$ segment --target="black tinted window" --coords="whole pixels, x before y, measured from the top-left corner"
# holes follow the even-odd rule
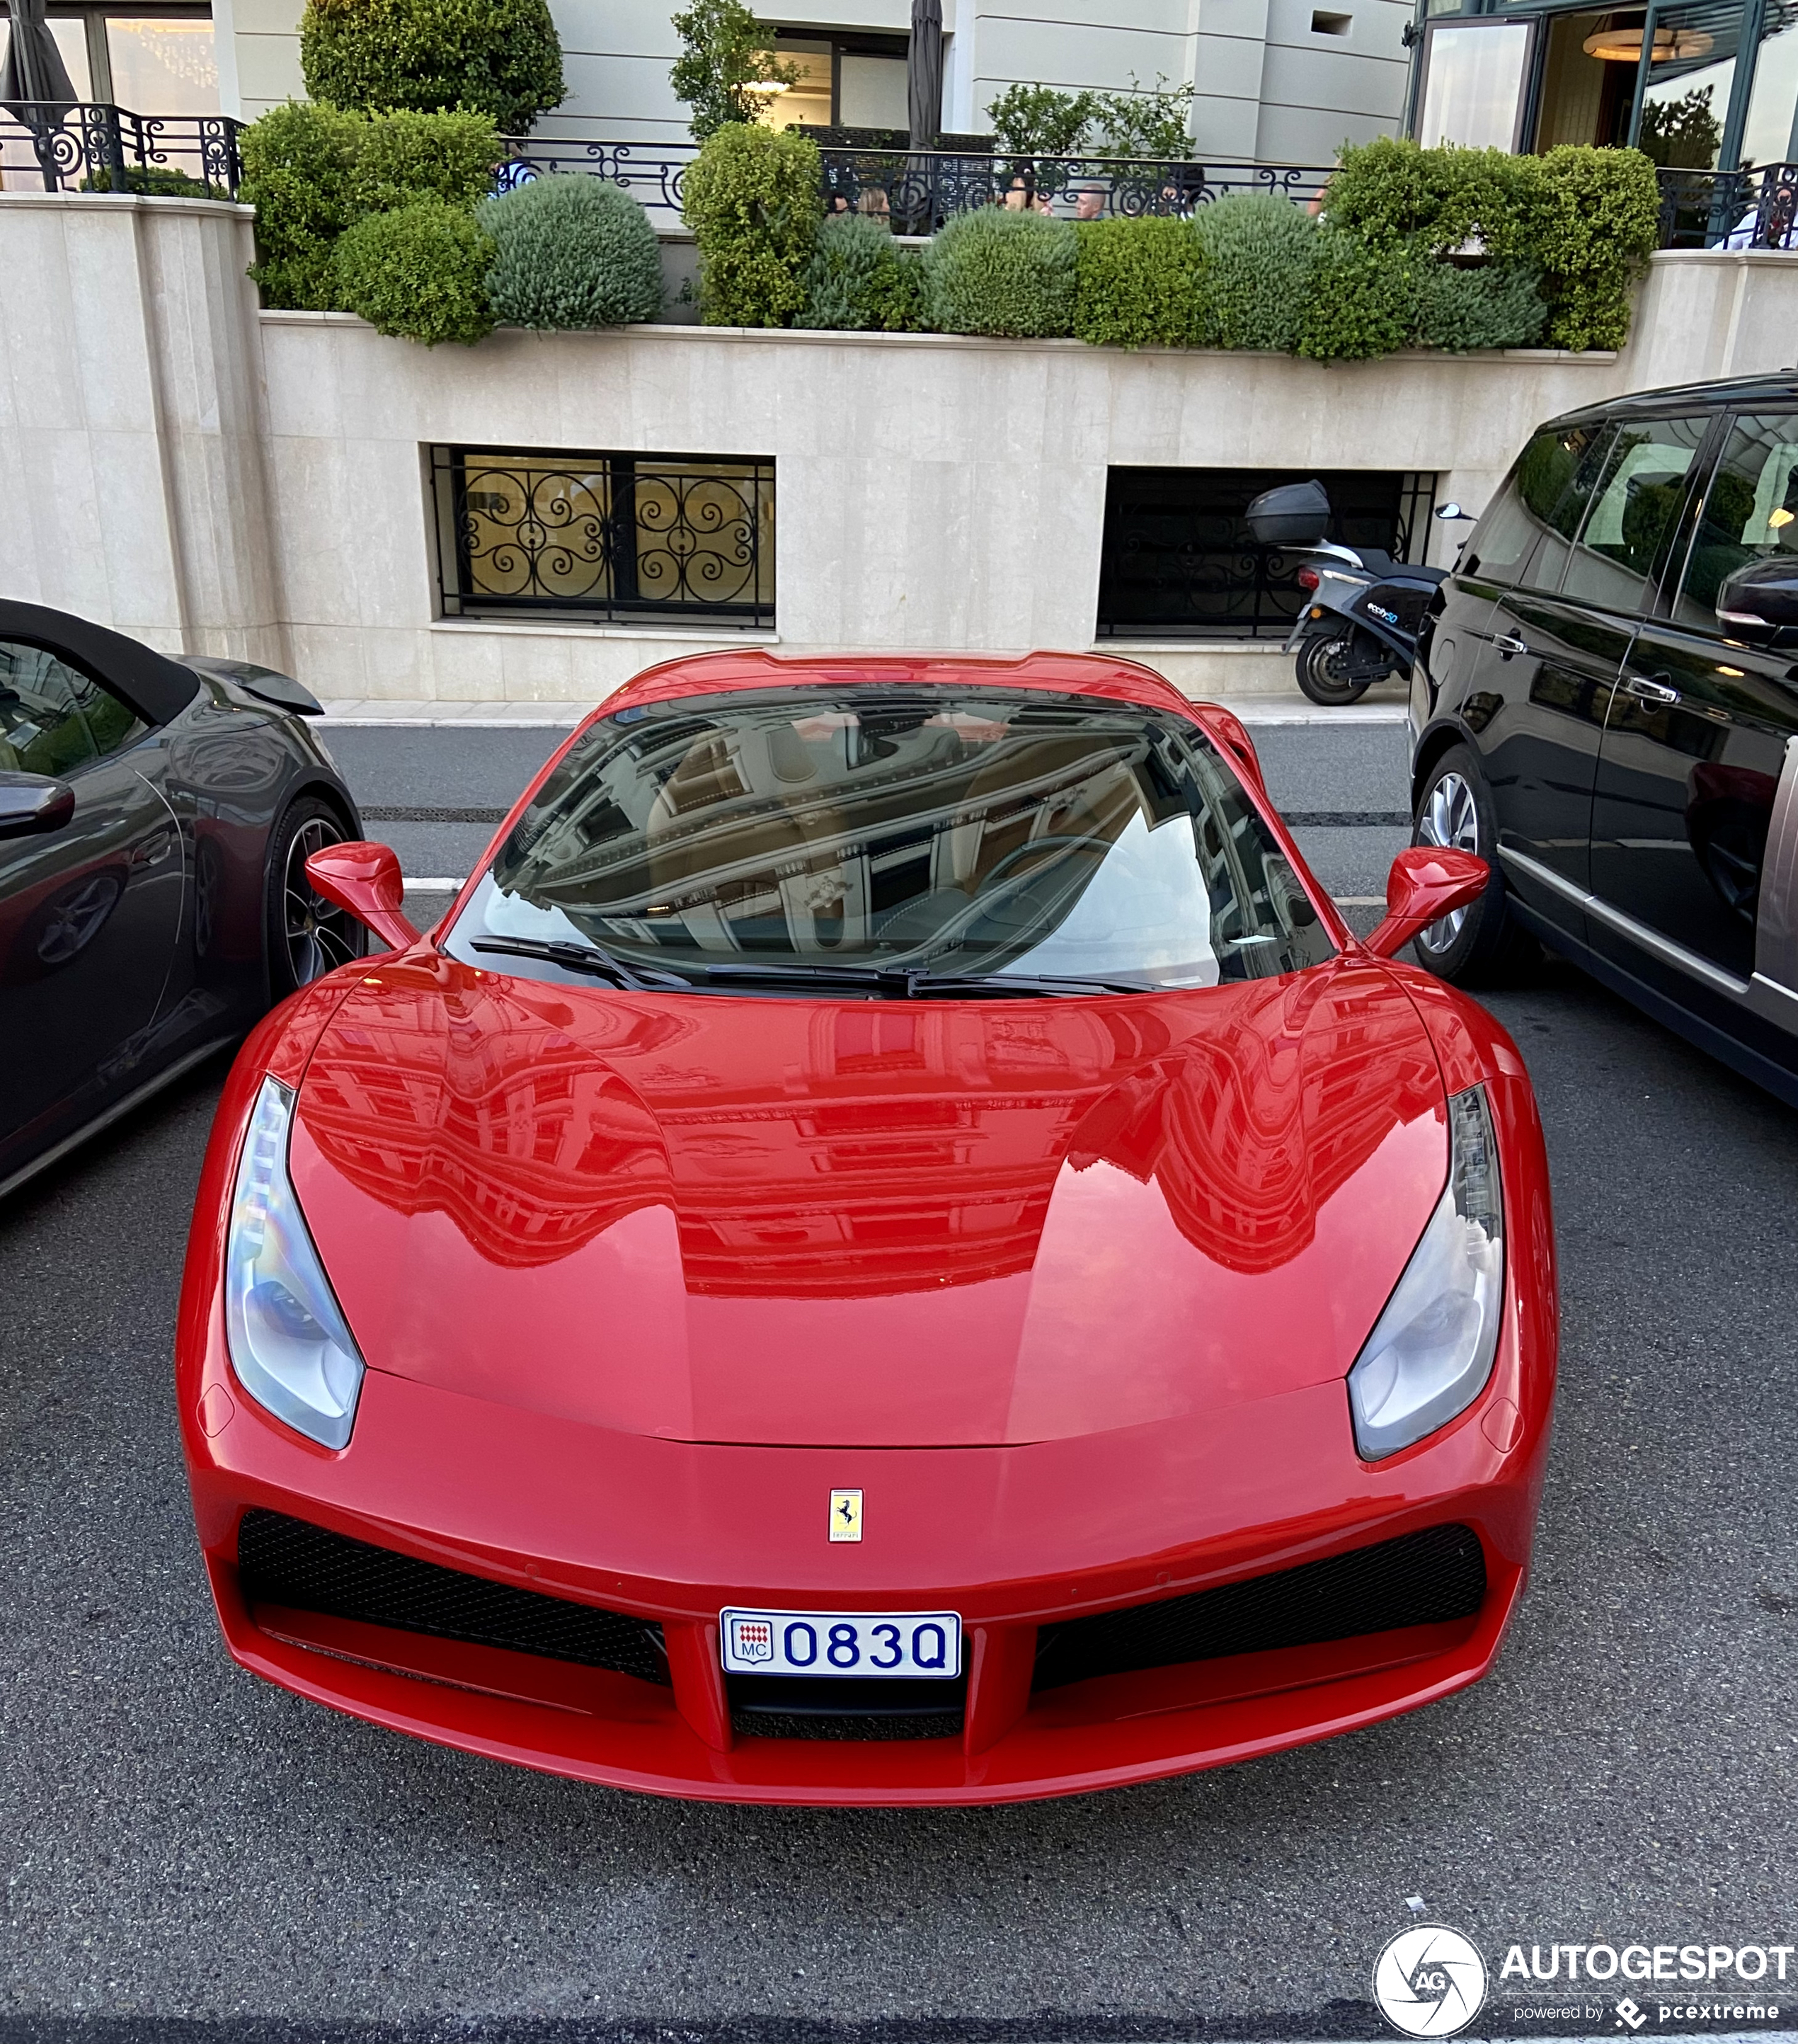
[[[19,642],[0,640],[0,768],[56,778],[121,747],[144,728],[133,713],[86,676],[44,649]]]
[[[1632,613],[1646,607],[1649,578],[1685,501],[1687,471],[1710,428],[1708,415],[1621,423],[1604,444],[1600,462],[1583,464],[1572,495],[1583,513],[1561,587],[1565,596],[1614,610]]]
[[[1735,571],[1756,559],[1798,553],[1798,412],[1740,417],[1734,421],[1707,495],[1675,602],[1674,616],[1681,622],[1700,628],[1718,629],[1715,606],[1721,585]]]
[[[1469,551],[1478,573],[1502,583],[1557,587],[1565,559],[1565,546],[1554,549],[1546,571],[1539,557],[1544,539],[1555,535],[1570,539],[1585,501],[1576,488],[1583,466],[1589,474],[1608,427],[1603,425],[1543,430],[1531,438],[1505,487],[1482,517]]]

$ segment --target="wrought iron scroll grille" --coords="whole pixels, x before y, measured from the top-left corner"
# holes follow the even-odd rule
[[[1730,247],[1790,250],[1798,247],[1798,163],[1782,163],[1727,171],[1665,167],[1658,171],[1661,194],[1660,244],[1665,248]]]
[[[0,106],[0,170],[14,190],[39,180],[45,190],[122,191],[229,199],[236,198],[241,173],[238,121],[225,115],[144,115],[106,103],[48,104],[11,101]]]
[[[1250,499],[1266,489],[1317,475],[1328,492],[1335,515],[1330,536],[1350,545],[1381,549],[1398,561],[1423,558],[1436,482],[1433,474],[1380,471],[1310,471],[1115,467],[1108,472],[1097,632],[1100,638],[1250,640],[1284,639],[1304,600],[1296,578],[1304,559],[1300,551],[1260,545],[1250,535],[1244,517]]]
[[[599,622],[692,621],[769,630],[774,624],[774,463],[762,459],[700,459],[619,453],[556,453],[438,446],[432,457],[442,612],[445,616],[559,617]]]

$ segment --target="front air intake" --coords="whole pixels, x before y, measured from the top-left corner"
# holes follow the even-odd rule
[[[1044,1626],[1039,1630],[1033,1689],[1039,1692],[1098,1677],[1327,1642],[1472,1617],[1485,1601],[1486,1579],[1483,1552],[1473,1529],[1459,1524],[1431,1527],[1317,1562],[1184,1596]]]
[[[246,1604],[267,1604],[632,1675],[660,1685],[670,1681],[660,1625],[655,1622],[501,1583],[417,1559],[272,1512],[257,1509],[245,1513],[239,1533],[239,1577]]]

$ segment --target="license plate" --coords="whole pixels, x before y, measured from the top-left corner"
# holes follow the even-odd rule
[[[953,1678],[961,1673],[961,1619],[955,1612],[897,1613],[790,1612],[727,1608],[720,1614],[723,1664],[730,1673],[856,1677]]]

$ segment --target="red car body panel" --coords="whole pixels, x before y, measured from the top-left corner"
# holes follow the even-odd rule
[[[1521,1059],[1492,1018],[1439,981],[1366,954],[1312,886],[1343,955],[1304,973],[1189,992],[1028,1002],[761,1000],[570,988],[468,968],[425,942],[309,988],[250,1039],[225,1089],[195,1211],[178,1343],[179,1400],[201,1538],[230,1651],[269,1679],[361,1716],[455,1746],[594,1781],[672,1795],[809,1803],[976,1802],[1068,1792],[1218,1764],[1366,1724],[1476,1681],[1489,1664],[1525,1576],[1548,1436],[1557,1335],[1552,1226],[1541,1132]],[[1183,1595],[1447,1523],[1477,1531],[1489,1589],[1477,1615],[1454,1623],[1030,1689],[1039,1624]],[[1344,1380],[1440,1195],[1447,1166],[1446,1093],[1486,1083],[1500,1147],[1507,1227],[1505,1319],[1491,1381],[1469,1410],[1416,1446],[1371,1466],[1356,1455]],[[244,1601],[236,1568],[238,1523],[258,1506],[471,1574],[661,1623],[671,1684]],[[271,1418],[236,1385],[225,1341],[219,1278],[238,1148],[257,1088],[267,1071],[302,1086],[290,1157],[295,1190],[368,1368],[350,1447],[323,1450]],[[970,1668],[962,1738],[870,1742],[734,1736],[718,1648],[718,1612],[728,1606],[962,1613]],[[1266,802],[1242,727],[1125,663],[1039,655],[1028,663],[781,662],[747,653],[656,669],[607,703],[814,680],[995,681],[1152,702],[1204,723]],[[828,1493],[864,1492],[861,1543],[826,1542]]]

